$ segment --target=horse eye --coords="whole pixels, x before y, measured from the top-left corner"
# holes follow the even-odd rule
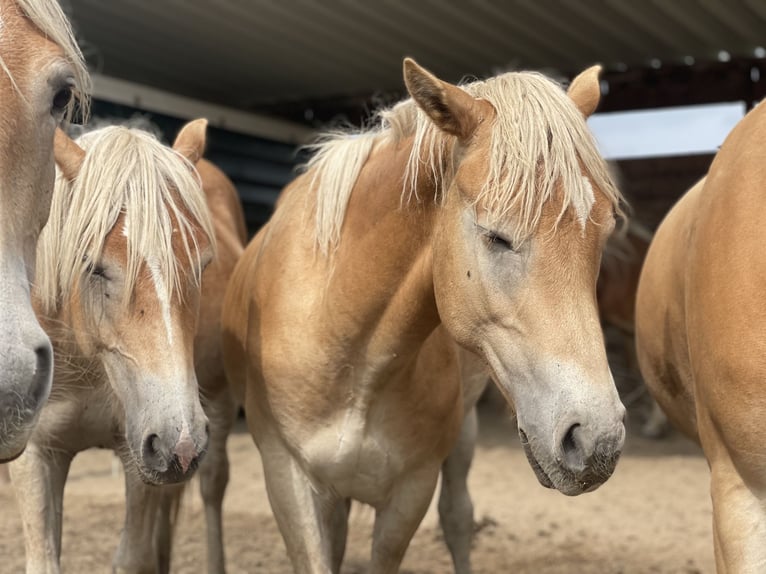
[[[102,266],[89,264],[87,268],[87,273],[89,273],[92,278],[96,278],[101,279],[108,281],[109,279],[104,268]]]
[[[503,237],[494,232],[488,231],[484,235],[485,239],[487,243],[488,247],[494,247],[510,251],[515,251],[515,249],[511,242]]]
[[[72,87],[66,86],[55,93],[52,103],[51,112],[54,115],[58,115],[64,112],[72,100],[73,94]]]

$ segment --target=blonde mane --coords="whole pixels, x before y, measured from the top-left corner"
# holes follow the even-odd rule
[[[558,84],[536,72],[514,72],[461,86],[468,94],[491,102],[497,113],[493,127],[487,179],[476,201],[487,208],[490,218],[496,221],[512,212],[519,217],[513,241],[518,244],[530,237],[539,224],[543,206],[553,196],[559,182],[563,194],[561,215],[572,205],[589,205],[591,192],[582,175],[583,170],[612,203],[617,214],[623,216],[622,199],[581,113]],[[427,169],[436,189],[436,201],[443,201],[457,167],[452,161],[455,138],[439,130],[413,100],[409,99],[379,113],[381,121],[377,127],[357,134],[328,134],[314,147],[316,153],[306,166],[313,171],[311,186],[316,194],[315,243],[325,256],[337,246],[345,213],[352,189],[375,143],[395,143],[412,135],[413,143],[403,180],[402,201],[418,200],[417,182],[422,168]]]
[[[58,171],[52,201],[50,218],[42,232],[38,243],[35,294],[47,316],[53,315],[62,303],[70,297],[82,278],[90,274],[100,258],[106,238],[121,214],[125,214],[125,233],[127,237],[128,255],[123,301],[126,305],[142,264],[150,261],[167,279],[168,296],[178,289],[181,279],[172,243],[173,232],[177,230],[181,235],[190,261],[199,260],[200,254],[192,231],[195,225],[200,227],[214,247],[214,233],[206,201],[196,170],[188,160],[146,132],[121,126],[111,126],[87,133],[76,141],[87,152],[78,176],[72,183]]]
[[[68,60],[74,69],[75,81],[75,92],[83,121],[87,120],[90,110],[90,94],[92,90],[91,79],[88,72],[83,55],[76,40],[69,21],[60,6],[57,0],[15,0],[18,6],[33,25],[39,29],[42,34],[60,47],[64,53],[64,57]],[[2,57],[0,55],[0,66],[8,76],[14,88],[18,90],[16,83]],[[74,109],[75,102],[71,101],[66,116],[69,120]]]

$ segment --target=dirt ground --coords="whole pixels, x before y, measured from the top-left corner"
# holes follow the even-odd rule
[[[481,437],[470,481],[478,530],[472,555],[475,573],[585,574],[620,573],[713,573],[711,521],[707,466],[696,446],[676,435],[658,442],[642,439],[630,426],[626,449],[613,477],[596,492],[571,499],[539,486],[525,458],[512,423],[506,415],[490,405],[481,410]],[[76,457],[66,489],[62,565],[65,573],[109,572],[123,517],[123,478],[114,472],[111,452],[91,450]],[[268,506],[258,452],[242,428],[230,438],[229,451],[232,461],[232,477],[225,502],[226,550],[230,574],[256,572],[286,574],[291,571],[284,547]],[[204,571],[205,557],[203,515],[196,482],[187,493],[173,559],[173,572],[196,574]],[[409,548],[401,571],[412,574],[451,572],[451,562],[439,530],[434,503]],[[0,573],[23,572],[24,554],[21,526],[11,485],[0,484]],[[349,542],[343,573],[364,573],[369,552],[373,510],[359,505],[352,510]]]

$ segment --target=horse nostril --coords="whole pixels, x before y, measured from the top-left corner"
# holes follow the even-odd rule
[[[38,346],[34,350],[36,358],[36,368],[34,378],[34,385],[32,389],[32,397],[38,406],[46,400],[50,389],[52,375],[53,361],[53,353],[51,344],[46,339],[45,343]]]
[[[150,434],[144,441],[142,454],[145,459],[151,459],[155,457],[158,453],[159,449],[159,438],[157,434]]]
[[[578,439],[578,429],[582,426],[578,423],[574,423],[566,432],[561,442],[561,446],[565,461],[572,470],[581,469],[585,464],[585,457]]]
[[[576,429],[580,427],[579,423],[576,423],[570,427],[566,433],[562,441],[562,449],[565,454],[568,454],[577,451],[577,446],[576,439],[574,433]]]

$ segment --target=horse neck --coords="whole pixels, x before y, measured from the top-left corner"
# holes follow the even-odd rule
[[[431,237],[440,208],[434,203],[434,184],[424,175],[418,183],[418,200],[402,201],[402,183],[410,147],[406,140],[399,145],[389,144],[380,146],[374,150],[360,174],[349,202],[338,249],[330,261],[328,294],[331,309],[343,309],[352,322],[358,335],[369,340],[368,350],[373,354],[414,351],[439,323],[433,288]]]

